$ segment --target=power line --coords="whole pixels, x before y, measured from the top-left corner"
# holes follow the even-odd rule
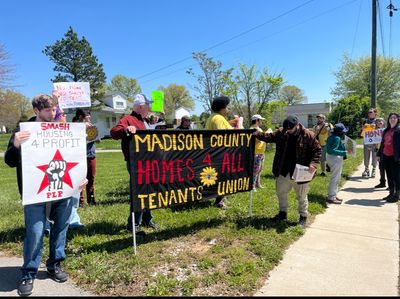
[[[251,32],[259,28],[280,18],[302,7],[307,5],[316,0],[309,0],[304,3],[299,5],[294,8],[287,11],[279,15],[278,16],[268,20],[263,23],[253,27],[228,39],[218,43],[199,52],[206,52],[217,47],[218,47],[235,39]],[[137,77],[137,79],[140,79],[148,76],[181,63],[190,59],[192,59],[192,55],[182,59],[153,71]]]
[[[303,21],[297,23],[293,25],[287,27],[279,31],[273,33],[269,35],[256,40],[245,44],[227,51],[223,52],[219,54],[213,55],[213,58],[222,56],[224,55],[238,50],[249,46],[264,40],[273,36],[294,28],[305,23],[323,16],[331,12],[341,8],[350,4],[359,0],[350,0],[350,1],[335,7],[322,12],[320,12],[313,16]],[[189,66],[183,67],[173,71],[166,74],[161,75],[157,77],[149,79],[141,83],[147,83],[160,78],[169,76],[170,75],[185,69],[187,69],[193,66],[197,66],[197,62]]]

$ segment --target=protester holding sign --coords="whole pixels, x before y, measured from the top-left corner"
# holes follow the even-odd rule
[[[81,229],[85,226],[80,222],[80,217],[77,210],[79,203],[79,195],[75,196],[77,197],[72,197],[71,202],[72,207],[71,214],[69,222],[69,229]],[[57,105],[56,110],[56,114],[54,120],[56,122],[66,123],[66,115],[63,109],[58,106],[60,105]],[[46,221],[46,228],[45,233],[48,234],[50,233],[50,225],[49,221]],[[52,96],[56,98],[59,97],[57,93],[53,91]]]
[[[232,125],[234,125],[238,122],[237,118],[228,122],[226,118],[229,109],[228,106],[230,102],[229,97],[224,96],[220,96],[213,99],[212,103],[211,108],[213,112],[207,120],[206,122],[205,129],[214,130],[233,129]],[[225,203],[225,196],[217,196],[216,200],[214,205],[219,208],[224,209],[228,208]]]
[[[62,269],[60,264],[65,258],[65,251],[66,237],[71,211],[71,197],[67,197],[51,202],[51,206],[48,202],[43,202],[32,204],[28,204],[24,205],[25,235],[23,249],[23,254],[24,262],[21,270],[22,274],[18,290],[19,296],[27,296],[32,293],[34,280],[38,272],[42,256],[43,246],[43,240],[46,222],[48,218],[54,222],[51,226],[51,231],[49,241],[49,256],[46,262],[47,274],[57,282],[67,282],[68,276]],[[23,191],[21,145],[31,137],[31,132],[26,130],[16,131],[11,137],[5,155],[5,162],[11,167],[17,167],[17,172],[18,186],[21,195],[26,192]],[[33,98],[32,103],[33,109],[36,115],[36,122],[53,122],[56,112],[56,99],[44,94],[39,94]],[[51,184],[57,181],[51,182],[50,179],[63,177],[67,173],[59,171],[66,165],[65,161],[57,160],[53,158],[47,166],[45,171],[50,174],[48,180],[46,175],[43,179],[44,186],[51,191]],[[58,195],[61,191],[56,192],[45,192],[51,195]],[[87,181],[83,181],[78,188],[82,189]],[[42,123],[45,130],[48,127],[46,123]],[[63,182],[61,179],[58,184]],[[44,138],[41,140],[44,144]],[[31,159],[36,158],[32,156]]]
[[[148,114],[150,109],[149,106],[153,101],[148,100],[144,94],[138,94],[134,96],[133,105],[133,110],[131,114],[123,117],[120,120],[110,131],[110,133],[113,139],[121,140],[121,147],[126,163],[129,174],[131,175],[130,171],[129,144],[132,140],[132,134],[135,134],[137,130],[144,130],[146,129],[144,121]],[[142,225],[155,229],[159,228],[158,227],[152,218],[150,210],[146,210],[143,212],[135,212],[135,230],[136,234],[145,235],[140,225],[142,220]],[[126,229],[132,232],[132,218],[133,206],[131,200],[130,207],[130,212]]]
[[[94,194],[94,184],[96,173],[96,148],[95,141],[88,140],[86,147],[87,151],[87,175],[88,183],[86,187],[86,199],[89,206],[96,205],[96,202]],[[91,118],[90,111],[86,111],[82,109],[78,108],[75,115],[73,121],[80,122],[84,122],[86,126],[87,130],[93,126],[91,123]],[[80,207],[84,207],[84,190],[80,194],[79,203]]]
[[[328,193],[327,202],[335,204],[341,204],[342,200],[337,197],[338,188],[340,180],[343,167],[343,162],[347,157],[347,151],[343,142],[345,138],[345,133],[348,131],[342,123],[338,123],[334,125],[332,134],[328,137],[327,142],[327,163],[330,168],[330,181],[328,189]]]
[[[376,173],[376,163],[377,165],[376,154],[375,145],[371,144],[364,144],[364,161],[365,169],[361,176],[364,178],[368,178],[370,177],[369,166],[370,162],[370,158],[372,159],[371,164],[372,162],[372,167],[371,178],[374,178]],[[377,111],[376,108],[370,108],[368,112],[368,118],[362,122],[362,136],[364,136],[365,132],[370,130],[374,130],[376,127],[376,115]]]
[[[387,179],[389,187],[389,195],[382,199],[388,202],[397,202],[400,198],[400,130],[400,118],[399,114],[393,112],[389,114],[386,128],[384,131],[381,144],[379,150],[377,154],[379,160],[383,159],[384,165],[386,172]]]
[[[283,127],[272,133],[262,133],[257,131],[253,134],[259,139],[268,143],[276,143],[276,152],[274,158],[272,171],[276,179],[276,190],[279,201],[279,213],[274,218],[274,220],[287,220],[288,198],[288,194],[293,187],[295,190],[298,202],[298,210],[300,215],[299,224],[302,228],[305,228],[308,214],[308,200],[309,182],[296,183],[292,178],[297,164],[309,167],[309,173],[315,172],[320,161],[321,153],[321,147],[315,137],[314,133],[303,126],[295,115],[289,115],[283,122]]]

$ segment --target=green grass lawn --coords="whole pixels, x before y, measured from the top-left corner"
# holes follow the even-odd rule
[[[11,134],[0,134],[0,152],[5,152],[7,148],[8,144]]]
[[[108,138],[109,139],[103,139],[98,143],[96,144],[96,148],[99,149],[121,149],[121,142],[120,140],[116,140]]]
[[[64,265],[72,280],[79,286],[96,294],[102,295],[141,296],[147,295],[160,296],[233,296],[252,295],[262,286],[269,272],[281,260],[285,250],[290,244],[300,238],[304,232],[297,224],[298,219],[297,206],[294,191],[290,193],[290,204],[287,223],[277,223],[270,220],[278,211],[278,203],[275,191],[275,182],[271,173],[273,153],[267,153],[262,181],[265,188],[253,193],[253,216],[249,218],[249,201],[250,193],[239,193],[228,197],[229,210],[221,210],[213,207],[213,200],[201,201],[191,208],[178,210],[166,209],[153,211],[154,220],[162,227],[158,232],[147,230],[147,237],[138,240],[137,255],[134,255],[132,234],[124,230],[129,210],[128,174],[123,161],[122,153],[99,153],[97,157],[96,198],[99,205],[78,210],[85,227],[82,231],[68,231],[67,258]],[[0,250],[9,254],[21,256],[23,236],[23,211],[17,189],[15,171],[0,161],[2,191],[0,195]],[[318,176],[311,184],[309,199],[310,223],[318,213],[324,213],[326,207],[325,201],[329,178]],[[358,150],[356,159],[349,158],[344,162],[343,182],[362,161],[362,150]],[[46,236],[44,255],[42,261],[46,260],[48,252],[48,241]]]

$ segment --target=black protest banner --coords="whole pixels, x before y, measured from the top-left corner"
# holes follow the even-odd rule
[[[210,198],[248,191],[252,189],[254,155],[255,138],[252,134],[255,130],[147,130],[145,131],[137,131],[133,136],[130,145],[130,168],[131,172],[130,193],[134,212],[141,211],[145,209],[157,209],[199,201]]]

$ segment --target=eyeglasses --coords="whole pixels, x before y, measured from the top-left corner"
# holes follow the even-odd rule
[[[375,113],[375,111],[370,111],[367,113]]]

